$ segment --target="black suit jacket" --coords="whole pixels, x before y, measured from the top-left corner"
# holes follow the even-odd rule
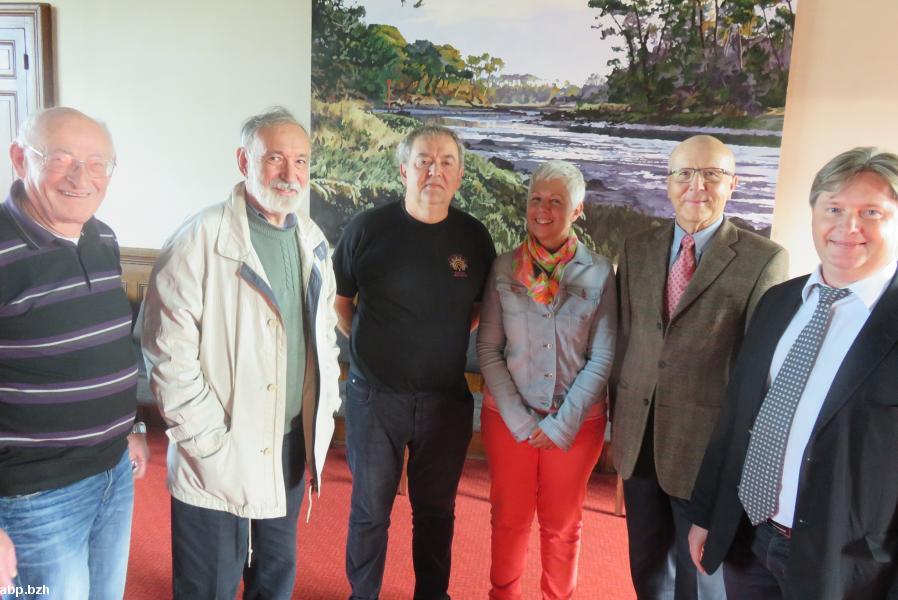
[[[898,598],[898,384],[898,276],[892,280],[842,362],[827,395],[804,454],[798,492],[788,568],[787,597],[801,600]],[[770,289],[759,304],[745,338],[728,389],[728,398],[704,458],[690,504],[693,522],[709,530],[702,563],[709,572],[716,569],[728,553],[740,524],[748,525],[737,492],[752,427],[766,391],[769,368],[778,341],[800,306],[806,275]]]

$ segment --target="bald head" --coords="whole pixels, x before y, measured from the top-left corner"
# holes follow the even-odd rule
[[[10,147],[10,158],[16,174],[23,184],[24,196],[19,198],[26,213],[42,226],[62,237],[75,239],[80,235],[82,227],[96,212],[104,198],[115,160],[111,136],[103,124],[74,109],[63,107],[55,107],[34,114],[25,122],[16,140]]]
[[[735,170],[735,159],[732,151],[718,139],[707,135],[700,135],[689,138],[678,145],[671,154],[669,161],[669,175],[667,181],[668,196],[674,209],[677,223],[688,233],[692,234],[714,224],[721,218],[726,204],[735,189],[737,178],[734,174]]]
[[[731,149],[718,139],[709,135],[696,135],[685,140],[675,147],[669,158],[669,170],[686,167],[718,166],[731,172],[735,172],[735,158]],[[694,155],[712,156],[721,161],[721,165],[700,165],[680,164],[684,159]]]
[[[72,124],[78,124],[84,129],[93,129],[95,134],[108,145],[110,158],[114,156],[114,151],[112,139],[107,127],[103,123],[92,118],[80,111],[69,107],[52,107],[34,113],[28,117],[21,127],[15,143],[21,146],[41,147],[46,145],[48,135],[53,131],[67,127]]]

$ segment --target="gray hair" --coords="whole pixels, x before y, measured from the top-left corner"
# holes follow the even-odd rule
[[[308,132],[288,110],[281,106],[274,106],[263,113],[252,116],[245,120],[242,125],[240,141],[240,146],[248,150],[255,141],[260,130],[270,126],[284,124],[292,124],[298,126],[308,137]]]
[[[548,160],[539,165],[532,173],[529,184],[528,195],[532,193],[534,185],[539,181],[560,180],[563,184],[569,196],[573,209],[583,203],[585,196],[586,186],[584,178],[580,170],[572,163],[562,160]]]
[[[464,147],[456,133],[447,127],[436,125],[426,125],[415,129],[408,133],[404,139],[398,145],[396,151],[396,158],[398,165],[407,164],[411,154],[411,150],[416,140],[420,138],[429,138],[441,136],[447,136],[451,138],[457,146],[459,162],[460,165],[464,166]]]
[[[107,137],[115,155],[114,145],[110,131],[105,123],[93,118],[78,110],[70,107],[59,106],[39,110],[29,115],[21,126],[14,142],[21,147],[42,145],[46,134],[45,128],[47,121],[58,117],[67,116],[85,119],[98,125]]]
[[[811,206],[814,206],[819,195],[824,192],[831,193],[839,193],[855,176],[866,172],[876,174],[890,187],[892,198],[898,201],[898,155],[873,147],[857,147],[837,155],[819,170],[814,179],[812,184],[809,198]]]

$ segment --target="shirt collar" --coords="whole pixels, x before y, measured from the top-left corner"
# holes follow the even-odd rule
[[[252,210],[252,213],[259,217],[261,220],[275,228],[287,230],[293,228],[297,223],[297,218],[295,213],[289,213],[285,218],[284,225],[283,227],[279,227],[270,223],[265,215],[247,198],[246,204],[248,208]]]
[[[578,240],[578,241],[572,261],[573,262],[585,264],[593,264],[593,259],[589,251],[583,243]]]
[[[13,184],[10,190],[10,194],[6,201],[9,212],[26,241],[31,245],[37,247],[45,246],[54,242],[58,238],[49,231],[42,227],[29,215],[24,210],[20,203],[27,200],[23,182],[19,178]]]
[[[699,260],[704,250],[722,224],[724,217],[722,214],[717,220],[707,227],[691,235],[695,243],[694,248],[697,262]],[[674,232],[671,250],[671,257],[674,258],[679,252],[682,240],[687,234],[687,233],[674,219]]]
[[[5,202],[11,216],[16,225],[26,242],[35,247],[40,248],[54,243],[61,242],[65,244],[73,244],[72,240],[55,234],[35,221],[22,207],[22,203],[28,201],[22,180],[18,178],[11,186],[10,193]],[[94,217],[91,217],[82,227],[82,236],[97,236],[98,232]]]
[[[854,296],[864,303],[868,311],[872,311],[881,296],[898,269],[898,262],[893,261],[868,277],[853,283],[847,286]],[[819,265],[810,275],[802,290],[802,302],[807,302],[816,285],[826,285],[822,275],[821,266]]]

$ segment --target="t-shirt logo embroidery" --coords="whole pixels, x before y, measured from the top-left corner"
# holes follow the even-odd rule
[[[449,257],[449,265],[453,272],[453,277],[467,278],[468,276],[467,272],[468,266],[467,258],[459,254],[454,254]]]

